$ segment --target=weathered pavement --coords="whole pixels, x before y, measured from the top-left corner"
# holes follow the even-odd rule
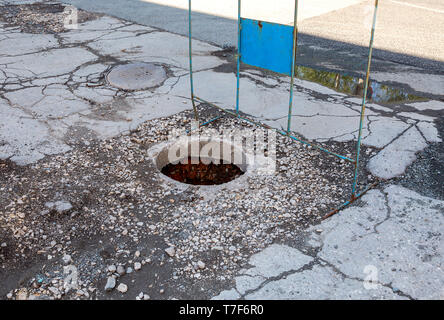
[[[376,80],[387,83],[394,82],[408,85],[413,87],[422,85],[420,79],[430,78],[438,90],[443,87],[441,76],[444,71],[443,55],[444,39],[440,31],[444,28],[443,22],[444,10],[441,0],[388,0],[380,2],[373,63],[373,76],[377,76]],[[365,61],[374,2],[373,0],[313,0],[299,2],[299,31],[297,64],[358,75],[366,70]],[[124,2],[117,0],[67,0],[65,1],[85,10],[104,13],[138,23],[156,27],[186,36],[188,32],[188,22],[187,1],[175,0],[129,0]],[[227,46],[235,47],[237,42],[237,1],[228,0],[208,2],[204,0],[193,0],[193,36],[198,40],[207,41],[222,47]],[[292,24],[294,0],[282,0],[276,3],[268,0],[243,0],[242,16],[249,18],[286,24]]]
[[[0,62],[4,66],[0,78],[3,82],[1,103],[4,115],[1,130],[3,136],[0,151],[1,158],[10,159],[20,164],[27,164],[49,155],[71,150],[68,140],[82,141],[82,136],[110,137],[130,131],[146,120],[170,115],[190,108],[189,93],[187,46],[186,38],[150,28],[104,16],[96,20],[81,24],[78,30],[57,34],[22,34],[18,28],[3,28],[1,45],[3,53]],[[442,141],[433,122],[441,113],[444,104],[438,101],[386,105],[368,104],[363,144],[383,150],[368,163],[370,171],[380,177],[387,179],[400,175],[415,158],[415,152],[423,150],[428,144]],[[298,80],[292,128],[309,140],[346,142],[356,139],[360,100],[310,82]],[[286,125],[289,78],[263,75],[260,71],[245,69],[242,74],[241,111],[252,115],[272,126],[280,128]],[[230,71],[230,63],[213,54],[221,49],[196,40],[194,45],[196,92],[207,100],[228,106],[234,106],[235,74]],[[142,61],[161,64],[168,69],[170,76],[161,86],[150,91],[123,92],[104,83],[103,77],[114,64]],[[437,83],[425,76],[423,91],[439,93]],[[122,108],[114,104],[120,99],[126,106]],[[396,161],[387,160],[388,156],[397,157]]]
[[[388,104],[369,103],[364,132],[368,174],[384,179],[391,179],[379,189],[372,191],[362,199],[361,205],[356,205],[295,238],[294,242],[288,239],[252,256],[249,262],[254,268],[245,268],[235,279],[235,288],[224,292],[218,298],[393,298],[436,299],[442,297],[443,279],[443,225],[442,162],[442,119],[444,103],[437,100]],[[0,105],[0,159],[7,159],[27,169],[44,161],[55,161],[57,167],[57,155],[70,155],[94,142],[127,135],[148,121],[177,114],[191,109],[189,94],[187,38],[107,16],[94,16],[74,30],[60,33],[23,33],[20,27],[2,23],[0,33],[1,96]],[[360,100],[307,81],[297,80],[294,113],[292,127],[305,138],[319,142],[336,144],[347,152],[353,152],[348,148],[356,139]],[[245,68],[242,72],[241,110],[274,127],[286,125],[289,79]],[[218,47],[199,41],[194,41],[196,91],[207,100],[228,106],[234,104],[235,76],[229,54]],[[166,69],[167,79],[157,86],[144,91],[125,92],[112,87],[103,79],[112,66],[129,62],[152,62]],[[395,75],[406,83],[414,82],[414,92],[442,95],[443,76],[419,75],[420,83],[408,73],[400,73]],[[436,185],[431,189],[424,189],[404,176],[413,167],[419,171],[419,181],[438,176]],[[419,166],[415,159],[429,150],[435,150],[431,157],[437,157],[437,170],[431,171],[428,162]],[[364,289],[367,274],[376,271],[377,289]],[[396,184],[411,186],[422,195],[417,194]],[[5,216],[11,211],[9,207],[0,210]],[[22,199],[7,199],[19,205]],[[423,197],[432,194],[440,200]],[[33,1],[13,1],[19,3]]]
[[[362,206],[346,209],[336,216],[312,228],[307,236],[295,248],[276,244],[251,257],[250,262],[253,268],[242,270],[236,278],[235,288],[223,292],[213,299],[402,299],[444,299],[444,275],[443,264],[444,242],[442,236],[444,202],[424,197],[399,186],[391,185],[381,190],[373,190],[363,197]]]

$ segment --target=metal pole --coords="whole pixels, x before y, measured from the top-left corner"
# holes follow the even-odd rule
[[[192,8],[191,4],[191,0],[189,0],[188,20],[189,24],[189,63],[190,79],[191,97],[194,114],[195,119],[199,124],[199,119],[197,109],[194,98],[194,92],[193,77],[192,56],[192,33],[191,18]]]
[[[238,34],[237,55],[237,78],[236,99],[236,114],[239,115],[239,98],[240,78],[240,59],[241,55],[240,51],[241,39],[241,0],[238,0]]]
[[[334,215],[361,197],[365,194],[370,190],[379,184],[379,181],[378,181],[366,187],[363,191],[358,194],[353,198],[346,202],[336,209],[325,215],[322,219],[323,220],[324,220]]]
[[[248,119],[249,118],[239,116],[234,112],[232,112],[217,105],[201,98],[195,95],[195,99],[203,103],[207,104],[216,108],[230,115],[238,118],[247,122],[267,129],[274,130],[278,133],[291,139],[298,142],[305,144],[339,158],[354,163],[356,159],[352,159],[341,155],[319,146],[308,142],[288,134],[286,131],[274,128],[260,122]],[[211,119],[208,123],[212,122]],[[221,117],[217,117],[218,120]],[[204,124],[200,125],[204,127]]]
[[[296,63],[297,45],[297,37],[298,33],[297,26],[298,2],[298,0],[295,0],[294,17],[293,43],[292,58],[291,76],[290,89],[289,111],[288,114],[287,133],[288,135],[290,134],[291,124],[292,112],[294,84],[295,70]]]
[[[366,76],[365,84],[362,102],[361,113],[359,128],[358,139],[356,149],[356,156],[354,176],[352,190],[352,199],[355,198],[358,180],[359,167],[359,163],[361,144],[362,132],[364,120],[365,109],[367,92],[368,90],[370,72],[372,55],[374,38],[376,22],[378,4],[379,0],[375,0],[375,6],[370,40],[368,58]]]

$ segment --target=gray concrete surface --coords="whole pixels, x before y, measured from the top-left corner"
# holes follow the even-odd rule
[[[38,165],[42,159],[90,145],[93,141],[107,139],[127,134],[147,121],[170,116],[192,108],[189,93],[187,37],[107,16],[98,16],[65,33],[22,33],[20,27],[0,23],[1,80],[0,111],[0,159],[6,159],[20,165]],[[442,151],[442,130],[438,130],[438,123],[444,112],[444,102],[437,100],[384,104],[370,103],[366,114],[363,141],[369,160],[368,173],[389,181],[383,188],[372,191],[363,198],[361,204],[350,208],[312,229],[306,240],[296,243],[276,244],[251,257],[252,268],[244,270],[235,278],[235,287],[221,293],[218,298],[276,298],[437,299],[442,298],[443,280],[442,268],[443,242],[443,201],[425,197],[393,183],[390,179],[401,176],[424,150],[433,146]],[[343,145],[355,143],[359,118],[360,99],[327,88],[315,83],[297,79],[292,124],[295,132],[311,140]],[[255,69],[243,69],[242,74],[240,104],[242,111],[276,128],[284,127],[286,123],[289,78],[267,74]],[[220,47],[196,39],[194,43],[196,93],[208,100],[232,109],[234,103],[235,75],[232,61],[220,53]],[[111,86],[104,79],[111,67],[130,62],[148,62],[160,65],[167,70],[168,78],[158,86],[143,91],[125,92]],[[397,64],[393,73],[380,71],[381,79],[391,75],[398,82],[408,84],[416,91],[441,95],[442,76]],[[375,283],[366,281],[366,276],[372,276]]]
[[[188,45],[185,37],[105,16],[79,25],[78,29],[56,35],[23,33],[13,28],[2,28],[0,48],[4,53],[0,60],[3,66],[0,78],[3,82],[1,104],[3,114],[8,115],[1,120],[2,143],[0,153],[1,159],[10,159],[20,164],[29,164],[46,156],[70,150],[73,142],[77,143],[83,141],[81,136],[71,142],[70,128],[80,126],[95,137],[106,138],[125,133],[147,120],[173,114],[190,108],[188,71]],[[416,158],[415,153],[424,149],[431,143],[442,142],[433,121],[442,114],[444,103],[439,101],[429,101],[407,104],[392,104],[384,106],[373,103],[368,105],[364,126],[363,144],[381,151],[369,161],[368,168],[375,175],[385,179],[401,175]],[[360,99],[348,96],[314,83],[297,79],[292,126],[296,132],[307,139],[322,142],[335,141],[340,142],[355,141],[359,120]],[[241,110],[276,128],[285,128],[287,121],[289,78],[263,74],[257,70],[244,70],[242,74],[240,102]],[[234,104],[236,82],[231,63],[213,54],[221,48],[199,41],[194,42],[195,91],[207,100],[231,108]],[[145,62],[159,64],[169,70],[170,77],[149,90],[122,93],[102,79],[116,63]],[[444,81],[444,77],[422,76],[423,91],[439,93]],[[411,81],[411,73],[396,73],[399,81]],[[101,105],[112,110],[109,114],[100,111]],[[222,72],[217,71],[224,68],[229,70]],[[62,107],[54,108],[59,103]]]
[[[368,43],[373,0],[353,1],[349,0],[337,1],[318,0],[307,5],[301,4],[300,17],[301,21],[299,25],[300,30],[298,64],[320,67],[352,73],[365,70],[365,59]],[[444,73],[444,38],[441,32],[443,28],[444,15],[441,0],[415,1],[381,1],[375,42],[374,69],[388,70],[384,61],[394,62],[422,69],[432,73]],[[184,35],[188,33],[186,0],[132,0],[128,1],[110,0],[66,0],[66,2],[85,9],[109,14],[143,24],[153,26]],[[210,3],[196,0],[193,28],[193,37],[222,46],[236,46],[237,41],[236,34],[236,1],[227,0]],[[260,6],[245,1],[244,12],[247,17],[255,17],[287,24],[292,21],[293,1],[286,0],[276,3],[272,1],[262,1]]]
[[[20,164],[29,164],[46,156],[70,150],[72,143],[84,141],[81,136],[71,142],[70,128],[79,126],[94,136],[105,138],[125,133],[147,120],[173,114],[191,107],[189,92],[187,38],[107,17],[79,25],[78,29],[58,35],[32,35],[5,28],[2,33],[3,37],[0,47],[6,54],[1,58],[3,89],[1,103],[4,116],[1,122],[2,141],[0,157],[10,159]],[[383,150],[370,160],[368,168],[375,175],[387,179],[400,175],[416,159],[415,153],[424,149],[428,144],[442,141],[433,122],[442,112],[444,102],[430,101],[405,106],[369,104],[364,129],[363,144]],[[359,121],[359,110],[360,100],[307,81],[297,80],[292,128],[307,139],[325,142],[331,141],[344,142],[355,140]],[[255,70],[246,70],[243,74],[240,99],[241,110],[276,128],[284,128],[287,122],[289,77],[267,76]],[[220,48],[196,40],[194,46],[195,90],[209,101],[230,107],[234,105],[235,77],[234,72],[217,72],[215,67],[230,66],[229,62],[211,54]],[[150,90],[128,92],[122,95],[118,89],[101,80],[116,62],[147,62],[160,64],[167,68],[172,76]],[[429,80],[428,89],[432,89],[438,84]],[[108,113],[99,111],[104,106],[114,111]],[[265,81],[265,85],[258,85],[256,81]],[[59,103],[62,107],[54,108]],[[320,95],[324,98],[314,98]]]
[[[443,267],[444,243],[442,236],[444,220],[444,202],[421,196],[407,189],[394,185],[390,185],[381,190],[371,191],[361,199],[364,205],[347,209],[319,225],[313,227],[307,236],[294,248],[284,245],[274,244],[249,259],[252,268],[239,271],[234,288],[222,292],[213,299],[336,299],[444,299],[444,271]]]

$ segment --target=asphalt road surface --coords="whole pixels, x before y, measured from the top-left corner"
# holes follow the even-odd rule
[[[364,70],[374,1],[348,0],[312,0],[308,5],[302,1],[298,17],[298,23],[300,32],[297,64],[351,72]],[[444,74],[444,2],[440,0],[386,0],[380,1],[375,41],[374,70],[385,70],[398,67],[387,62],[395,62],[405,66],[419,68],[420,72]],[[62,0],[64,2],[89,11],[99,12],[184,35],[188,34],[188,0]],[[193,38],[224,46],[236,46],[236,33],[237,1],[233,0],[207,1],[203,0],[193,0]],[[242,16],[287,24],[292,24],[294,1],[243,0]]]

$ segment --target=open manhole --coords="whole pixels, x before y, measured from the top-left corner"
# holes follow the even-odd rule
[[[132,63],[128,64],[120,65],[113,67],[106,77],[107,81],[110,85],[123,90],[140,90],[155,87],[161,85],[166,80],[167,76],[165,69],[161,66],[150,63]]]
[[[244,174],[247,170],[247,163],[245,155],[231,144],[226,142],[209,140],[205,141],[189,141],[185,143],[177,143],[163,149],[158,155],[156,159],[157,168],[166,176],[176,181],[187,184],[196,185],[219,185],[230,182]]]

